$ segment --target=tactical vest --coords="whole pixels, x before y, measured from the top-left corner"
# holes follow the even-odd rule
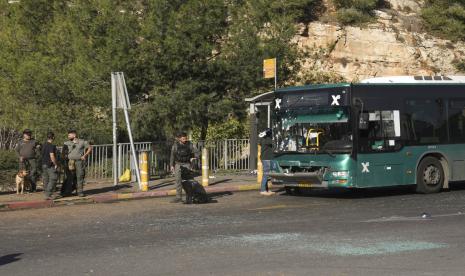
[[[192,154],[191,143],[189,142],[185,143],[187,144],[177,143],[176,148],[176,161],[182,163],[189,163],[192,156]]]

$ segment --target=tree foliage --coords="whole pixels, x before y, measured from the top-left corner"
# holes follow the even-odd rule
[[[27,127],[35,131],[40,140],[49,129],[61,135],[69,128],[76,128],[81,134],[97,143],[108,142],[111,138],[111,116],[110,71],[124,71],[134,108],[131,115],[135,123],[133,128],[136,138],[156,140],[171,136],[176,130],[200,128],[200,137],[205,139],[209,125],[215,125],[233,116],[241,120],[245,115],[244,97],[272,89],[272,81],[262,79],[262,62],[264,58],[277,57],[280,85],[293,78],[300,67],[301,54],[293,41],[296,21],[308,22],[317,16],[320,0],[150,0],[133,1],[113,0],[75,0],[71,1],[51,0],[22,0],[16,4],[0,1],[0,115],[1,127],[19,130]]]
[[[455,41],[465,41],[465,0],[427,0],[423,9],[422,10],[422,17],[429,32],[441,37]]]

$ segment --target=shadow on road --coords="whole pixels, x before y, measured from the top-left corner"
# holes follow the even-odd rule
[[[233,195],[233,193],[228,191],[226,192],[218,192],[210,193],[208,194],[211,199],[215,199]]]
[[[176,184],[174,183],[176,182],[169,180],[167,181],[165,181],[160,183],[156,185],[150,186],[149,189],[152,190],[157,189],[168,186]]]
[[[91,189],[88,190],[86,190],[84,185],[85,192],[88,195],[99,194],[108,192],[112,191],[116,191],[122,189],[129,188],[133,187],[129,184],[121,184],[117,186],[111,186],[99,188]]]
[[[322,189],[311,189],[299,188],[295,190],[292,194],[287,194],[284,189],[284,188],[277,191],[282,196],[316,197],[327,198],[353,199],[357,199],[383,197],[399,196],[416,194],[414,185],[407,185],[403,186],[385,187],[380,188],[358,189],[332,189],[328,190]],[[465,190],[465,182],[459,182],[450,184],[450,191],[454,191]]]
[[[330,198],[347,199],[359,199],[368,198],[385,197],[400,196],[407,195],[416,194],[414,185],[406,185],[404,186],[387,187],[379,188],[355,189],[332,189],[328,190],[320,189],[299,189],[293,194],[289,194],[285,193],[283,188],[279,190],[281,196],[289,196],[312,197]],[[450,191],[454,191],[465,190],[465,182],[457,182],[453,183],[450,183]]]
[[[232,180],[233,179],[225,179],[221,180],[215,181],[211,183],[209,183],[209,187],[210,186],[218,185],[219,184],[228,182]]]
[[[16,253],[14,254],[10,254],[2,256],[0,256],[0,266],[2,266],[11,263],[21,260],[19,257],[20,256],[24,253]]]

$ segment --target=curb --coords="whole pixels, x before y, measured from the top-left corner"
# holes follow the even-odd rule
[[[50,200],[28,201],[24,201],[0,203],[0,211],[8,211],[30,209],[46,208],[70,205],[78,204],[101,203],[130,200],[165,197],[176,195],[176,190],[171,190],[141,192],[125,193],[115,193],[91,196],[82,198]],[[209,193],[234,192],[251,191],[260,189],[260,184],[249,184],[245,185],[240,185],[228,187],[206,187],[205,190]]]

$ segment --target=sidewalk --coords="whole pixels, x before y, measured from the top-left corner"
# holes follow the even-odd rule
[[[94,182],[90,181],[85,185],[84,189],[86,196],[82,198],[74,196],[53,200],[45,200],[44,195],[39,184],[39,192],[28,194],[18,195],[12,192],[6,192],[0,193],[0,211],[9,210],[51,207],[76,204],[108,202],[122,200],[148,198],[174,196],[175,194],[174,186],[175,182],[173,177],[161,179],[155,179],[149,182],[149,191],[143,192],[138,191],[137,183],[122,183],[115,187],[112,182]],[[216,194],[253,190],[259,190],[260,186],[256,183],[256,176],[244,173],[242,174],[220,174],[210,178],[209,185],[206,189],[207,193],[215,195]],[[195,179],[201,183],[200,178]]]

